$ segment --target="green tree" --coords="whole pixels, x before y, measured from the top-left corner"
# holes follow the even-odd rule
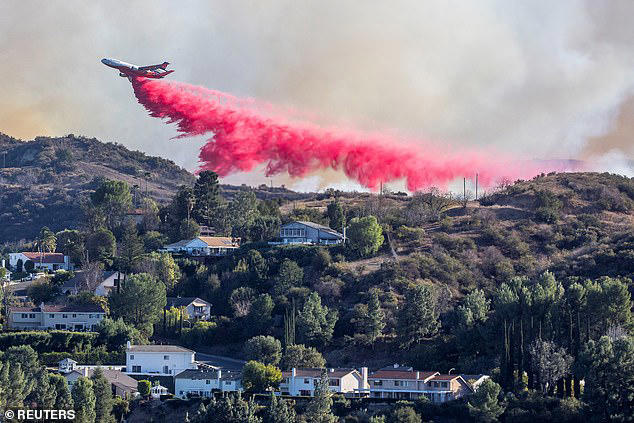
[[[282,374],[280,370],[273,365],[268,365],[252,360],[244,365],[242,372],[242,384],[247,392],[263,392],[270,388],[277,388],[282,379]]]
[[[288,400],[280,399],[275,395],[271,393],[270,402],[264,411],[263,423],[297,423],[297,418],[294,403]]]
[[[47,226],[43,226],[40,231],[37,242],[39,247],[42,252],[53,252],[56,250],[57,240],[55,235]]]
[[[151,230],[144,233],[142,237],[142,241],[146,252],[150,253],[160,249],[168,243],[168,237],[159,232],[154,230]]]
[[[362,335],[364,340],[369,344],[374,345],[375,342],[381,334],[386,324],[385,321],[385,314],[381,307],[379,296],[377,290],[374,289],[370,291],[370,296],[367,304],[357,304],[355,307],[355,316],[352,321],[355,325],[358,333]]]
[[[130,273],[135,263],[144,253],[144,249],[143,244],[138,235],[138,232],[136,224],[133,220],[127,219],[122,226],[121,235],[121,240],[119,246],[119,256],[121,260],[122,268],[126,273]]]
[[[253,302],[247,315],[244,330],[245,336],[253,336],[266,332],[270,329],[272,320],[272,313],[275,305],[270,295],[266,294],[260,294]]]
[[[92,382],[90,379],[83,377],[79,377],[72,387],[72,395],[75,413],[76,416],[74,421],[81,423],[90,423],[95,422],[96,413],[95,410],[95,404],[96,400]]]
[[[85,242],[83,234],[76,230],[65,229],[65,230],[56,233],[56,251],[64,254],[70,257],[71,262],[76,263],[80,263],[83,259],[85,248]]]
[[[302,309],[298,314],[297,323],[300,336],[305,342],[317,345],[323,345],[327,343],[331,340],[335,324],[338,318],[337,310],[331,310],[326,306],[322,306],[321,299],[317,293],[313,291],[306,300]]]
[[[193,220],[184,219],[176,226],[177,232],[175,239],[180,240],[187,240],[192,239],[196,237],[200,234],[200,226]]]
[[[215,221],[214,221],[218,208],[222,205],[221,200],[218,179],[218,175],[212,171],[203,171],[199,173],[193,189],[193,194],[195,198],[195,203],[193,213],[196,221],[207,226],[214,227]]]
[[[398,406],[392,411],[389,422],[394,423],[420,423],[422,422],[421,418],[412,407],[408,406]]]
[[[158,280],[163,282],[168,290],[173,290],[181,275],[179,268],[171,254],[167,253],[152,252],[139,258],[134,267],[134,271],[138,273],[148,273]]]
[[[240,191],[229,204],[227,209],[227,213],[229,217],[229,223],[232,229],[231,234],[232,236],[242,238],[243,240],[247,240],[255,220],[259,213],[257,207],[257,199],[253,191]]]
[[[58,287],[54,286],[47,281],[37,281],[30,285],[27,289],[27,293],[33,302],[33,303],[38,305],[42,303],[48,303],[53,301],[59,293]]]
[[[367,216],[360,218],[353,218],[348,226],[347,235],[350,247],[362,257],[369,256],[377,253],[384,241],[382,230],[375,216]]]
[[[501,390],[501,386],[489,378],[484,381],[472,396],[470,396],[467,406],[470,414],[476,421],[488,423],[496,422],[503,413],[505,409],[505,405],[499,402],[499,397]]]
[[[282,351],[281,342],[272,336],[264,336],[260,335],[249,339],[245,344],[243,349],[245,357],[249,360],[254,360],[266,364],[276,365],[281,361]]]
[[[425,284],[418,284],[409,290],[405,297],[405,301],[401,310],[398,316],[398,331],[401,341],[402,348],[408,348],[414,344],[420,344],[424,339],[437,333],[440,326],[436,304],[436,300],[429,286]]]
[[[31,260],[26,260],[25,264],[24,265],[24,270],[29,273],[31,273],[34,271],[35,267],[35,263]]]
[[[585,381],[585,387],[583,395],[584,400],[589,404],[593,413],[598,417],[597,421],[630,421],[634,415],[634,368],[634,339],[630,337],[622,337],[613,341],[605,335],[597,341],[590,340],[584,347],[576,364],[578,373]]]
[[[339,201],[333,201],[328,204],[326,214],[329,220],[329,227],[339,232],[343,231],[343,228],[345,224],[345,216],[343,208]]]
[[[111,423],[114,421],[112,413],[113,404],[112,391],[110,383],[105,377],[103,371],[100,367],[97,367],[91,377],[95,399],[95,423]]]
[[[136,345],[147,343],[147,339],[141,334],[139,330],[132,326],[125,323],[122,318],[115,319],[105,318],[97,325],[97,331],[98,335],[96,341],[97,345],[105,345],[108,351],[120,351],[126,346],[127,340]]]
[[[64,376],[57,374],[49,374],[49,382],[50,386],[54,388],[55,392],[55,400],[54,404],[51,408],[68,410],[74,408],[73,398],[69,389],[68,384]]]
[[[302,286],[304,275],[303,269],[295,262],[289,259],[284,259],[280,265],[278,275],[275,279],[274,291],[275,295],[282,296],[286,296],[292,287]]]
[[[294,368],[324,368],[326,363],[321,353],[313,347],[307,347],[302,344],[294,344],[292,345],[288,345],[282,357],[281,364],[282,369],[287,370]]]
[[[109,297],[110,308],[112,315],[116,318],[121,317],[126,323],[131,324],[147,336],[151,335],[153,330],[152,325],[159,319],[166,304],[166,289],[164,284],[160,283],[150,275],[144,273],[129,276],[120,291],[111,293]]]
[[[121,422],[125,416],[129,413],[129,402],[118,396],[114,398],[113,405],[113,414],[116,422]]]
[[[217,399],[214,397],[206,408],[203,404],[198,412],[196,421],[208,423],[262,423],[262,420],[256,414],[259,408],[252,397],[248,402],[243,399],[240,393],[236,394],[230,394]]]
[[[132,207],[132,198],[128,184],[122,181],[106,180],[97,188],[95,192],[91,194],[91,199],[93,206],[99,210],[105,216],[107,227],[112,230],[119,224],[125,214]]]
[[[139,393],[142,397],[146,398],[150,396],[151,386],[151,382],[148,380],[139,380],[137,384],[137,389]]]
[[[249,230],[249,236],[252,241],[256,242],[269,240],[279,236],[279,232],[281,223],[280,218],[276,216],[261,215],[254,218]]]
[[[490,308],[490,300],[487,300],[483,290],[477,289],[464,296],[465,297],[461,305],[456,308],[456,312],[458,320],[458,326],[464,329],[466,328],[470,328],[477,323],[483,323],[487,320]]]
[[[88,261],[100,261],[104,263],[111,263],[113,257],[116,253],[116,240],[113,234],[109,229],[101,228],[87,236],[86,241],[86,252]]]
[[[45,409],[55,408],[54,407],[57,394],[55,386],[51,384],[50,374],[42,367],[38,372],[35,378],[33,390],[29,395],[26,402],[35,402],[38,407]]]
[[[324,370],[319,381],[317,381],[314,392],[314,396],[308,404],[304,416],[306,420],[312,423],[334,423],[337,421],[337,417],[331,412],[332,402],[332,394],[328,388],[329,379],[325,370]]]
[[[34,381],[29,379],[23,370],[21,364],[12,362],[10,360],[4,359],[0,364],[0,394],[0,406],[4,409],[11,407],[22,407],[26,398],[32,391]]]

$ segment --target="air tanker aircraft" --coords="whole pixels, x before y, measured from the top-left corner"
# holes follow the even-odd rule
[[[117,59],[104,58],[100,61],[105,65],[119,70],[119,76],[129,78],[136,77],[157,78],[162,78],[175,71],[173,70],[166,70],[166,68],[170,63],[166,62],[156,65],[142,66],[138,66],[117,60]]]

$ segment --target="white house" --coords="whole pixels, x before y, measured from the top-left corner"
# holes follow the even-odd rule
[[[197,369],[198,367],[194,359],[195,353],[194,351],[175,345],[132,345],[128,342],[126,350],[126,373],[136,375],[174,376],[188,369]]]
[[[38,307],[9,307],[8,312],[9,316],[8,321],[8,328],[14,330],[43,330],[50,329],[80,331],[95,331],[98,324],[105,318],[105,313],[102,308],[96,305],[46,305],[42,304]]]
[[[199,236],[190,240],[184,240],[165,246],[161,251],[192,256],[223,256],[230,252],[239,248],[240,238],[208,236]]]
[[[279,236],[282,242],[273,242],[270,244],[320,244],[324,245],[339,244],[343,242],[344,236],[331,228],[311,222],[303,221],[294,221],[281,226]]]
[[[323,370],[327,370],[329,388],[330,392],[341,393],[347,396],[360,396],[367,394],[368,386],[367,378],[368,376],[368,369],[364,366],[360,372],[355,369],[316,369],[312,368],[304,369],[298,369],[294,368],[289,371],[282,372],[282,380],[280,387],[282,394],[294,396],[313,396],[315,388],[322,375]]]
[[[18,262],[21,262],[24,270],[24,264],[28,261],[33,262],[35,269],[48,270],[53,271],[60,270],[72,270],[72,265],[70,261],[70,257],[60,253],[21,252],[17,253],[9,253],[9,264],[12,269],[16,270],[18,266]]]
[[[197,320],[209,320],[211,316],[211,303],[208,302],[197,297],[167,297],[165,309],[168,310],[173,307],[179,309],[184,307],[190,319]]]
[[[153,385],[150,390],[150,394],[153,399],[160,399],[161,395],[165,395],[169,394],[169,392],[167,388],[160,385]]]
[[[75,295],[82,291],[89,291],[99,296],[108,296],[117,286],[125,276],[124,274],[114,271],[100,271],[97,275],[92,272],[80,271],[75,272],[75,276],[64,283],[61,288],[61,292],[68,295]]]
[[[185,398],[189,395],[195,395],[203,397],[211,397],[213,392],[231,392],[242,391],[241,374],[237,372],[224,371],[220,369],[214,370],[199,369],[195,370],[191,369],[182,372],[175,376],[175,394],[181,398]]]

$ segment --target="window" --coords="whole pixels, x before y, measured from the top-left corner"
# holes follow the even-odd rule
[[[163,367],[163,373],[168,374],[170,373],[169,369],[169,365],[168,367],[167,365]]]
[[[441,387],[446,388],[448,387],[448,382],[441,382]]]
[[[49,318],[54,318],[54,314],[49,314]]]
[[[132,366],[132,372],[135,373],[140,373],[141,371],[141,366]]]
[[[376,380],[373,382],[374,386],[382,386],[383,383],[382,382],[384,381],[380,380]]]
[[[130,356],[130,360],[134,360],[134,356],[132,353]]]
[[[26,319],[27,317],[28,319],[28,315],[27,313],[23,313],[22,312],[21,317]]]
[[[210,384],[210,380],[206,380],[206,384],[209,385]]]
[[[62,318],[68,318],[68,315],[66,314],[62,314]]]
[[[340,386],[340,380],[338,379],[329,379],[329,386]]]
[[[76,318],[77,316],[76,312],[75,314],[74,312],[72,315],[73,318]]]
[[[33,313],[29,314],[29,318],[34,319],[35,318],[35,314],[31,314]]]
[[[395,382],[394,380],[394,385],[395,387],[402,386],[402,382],[397,380]]]
[[[169,360],[169,355],[164,355],[163,359],[165,360]]]
[[[89,314],[89,318],[92,319],[93,317],[93,315],[91,314]]]
[[[304,378],[304,384],[310,384],[310,379],[308,378]]]
[[[434,388],[438,388],[439,387],[439,383],[437,382],[433,382],[433,386]]]

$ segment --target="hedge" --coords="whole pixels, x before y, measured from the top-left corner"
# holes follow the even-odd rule
[[[46,331],[21,331],[19,332],[6,332],[0,333],[0,350],[5,350],[12,346],[30,345],[37,353],[43,353],[53,351],[65,351],[69,350],[80,351],[85,351],[91,349],[98,334],[93,332]]]

